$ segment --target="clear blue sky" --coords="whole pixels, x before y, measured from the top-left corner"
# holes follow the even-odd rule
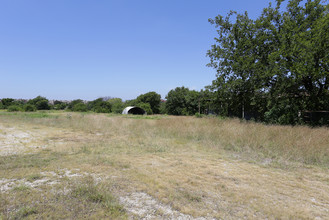
[[[215,27],[208,23],[208,18],[214,18],[217,14],[225,15],[231,10],[242,12],[247,11],[253,19],[260,15],[263,8],[268,6],[269,0],[233,0],[229,1],[219,0],[85,0],[0,0],[0,98],[33,98],[39,95],[52,99],[65,99],[70,100],[79,98],[87,100],[91,100],[104,96],[119,97],[125,100],[134,98],[143,93],[154,91],[162,95],[162,99],[172,89],[179,86],[184,86],[192,89],[199,90],[210,84],[215,78],[216,71],[206,66],[209,61],[206,52],[214,42],[216,35]]]

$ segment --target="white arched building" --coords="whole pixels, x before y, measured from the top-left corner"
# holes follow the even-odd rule
[[[133,106],[129,106],[125,108],[122,112],[122,114],[131,114],[138,115],[142,115],[146,114],[146,111],[143,109],[139,107]]]

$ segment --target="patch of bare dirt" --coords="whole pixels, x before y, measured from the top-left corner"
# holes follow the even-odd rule
[[[135,192],[130,194],[119,199],[121,204],[125,207],[128,212],[139,219],[168,219],[191,220],[200,220],[213,219],[211,218],[207,218],[201,217],[195,218],[189,215],[184,214],[174,209],[169,205],[165,205],[161,203],[149,195],[143,192]]]

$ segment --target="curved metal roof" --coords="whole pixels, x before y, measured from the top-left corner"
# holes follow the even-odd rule
[[[129,106],[125,108],[122,112],[122,114],[146,114],[146,111],[143,109],[139,107],[133,106]]]

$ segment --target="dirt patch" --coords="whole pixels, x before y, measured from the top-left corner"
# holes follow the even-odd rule
[[[53,147],[57,148],[60,146],[74,146],[81,143],[88,143],[92,138],[92,134],[86,134],[79,132],[74,132],[69,130],[63,129],[59,129],[48,127],[44,127],[38,126],[37,128],[28,126],[29,125],[23,125],[15,127],[8,127],[0,124],[0,156],[6,156],[16,154],[23,154],[36,152],[37,150],[49,148]]]
[[[189,215],[187,215],[175,210],[169,205],[165,205],[161,203],[149,195],[143,192],[134,192],[124,197],[120,197],[119,201],[125,207],[127,211],[135,216],[140,219],[175,219],[188,220],[193,219],[200,220],[213,219],[211,218],[205,218],[203,217],[195,218]]]
[[[58,183],[58,181],[49,179],[48,178],[44,178],[33,181],[32,182],[26,179],[8,179],[2,178],[4,179],[0,179],[0,192],[6,192],[21,186],[32,188],[37,188],[43,185],[53,185]]]

